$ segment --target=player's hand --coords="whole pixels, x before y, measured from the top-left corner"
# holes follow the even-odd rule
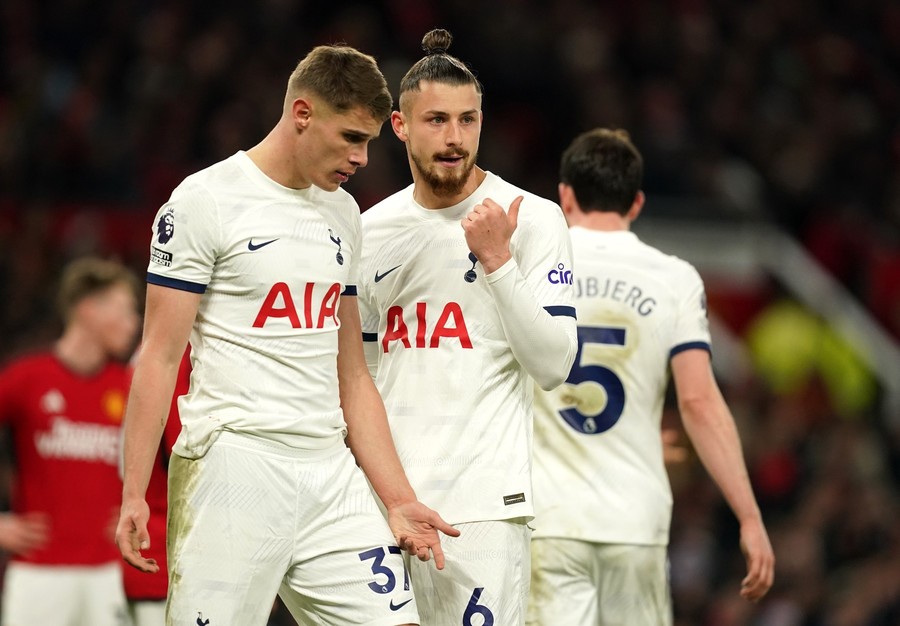
[[[147,528],[149,517],[149,507],[143,498],[123,501],[115,537],[116,543],[124,560],[135,568],[147,573],[155,573],[159,571],[159,567],[155,559],[144,558],[139,551],[150,548],[150,540]]]
[[[740,540],[741,548],[747,564],[747,574],[742,581],[740,594],[743,598],[755,602],[764,597],[773,584],[775,559],[770,541],[761,519],[741,524]]]
[[[50,531],[50,520],[47,514],[39,512],[30,512],[22,515],[9,513],[0,515],[0,547],[15,554],[26,554],[42,547],[48,542]]]
[[[489,198],[476,205],[461,222],[468,247],[489,274],[497,270],[511,258],[510,245],[511,237],[517,226],[519,210],[523,197],[518,195],[511,204],[507,213],[497,202]]]
[[[459,536],[460,532],[443,520],[439,514],[418,501],[415,501],[395,506],[388,510],[388,522],[398,544],[403,549],[416,556],[422,561],[428,561],[433,554],[437,569],[443,569],[445,562],[438,531],[453,537]]]

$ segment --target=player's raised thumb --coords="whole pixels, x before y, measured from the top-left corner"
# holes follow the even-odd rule
[[[520,206],[523,200],[523,196],[517,196],[513,201],[510,206],[508,211],[508,215],[514,230],[517,226],[517,224]]]

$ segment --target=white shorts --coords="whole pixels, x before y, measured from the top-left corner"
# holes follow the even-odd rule
[[[120,563],[116,562],[95,566],[38,565],[13,561],[8,564],[3,585],[1,625],[6,626],[123,626],[127,624],[126,607]]]
[[[516,520],[462,523],[454,526],[462,533],[458,538],[442,536],[442,546],[446,559],[445,570],[437,571],[433,560],[424,563],[413,557],[408,559],[420,615],[422,626],[446,626],[450,625],[477,626],[519,626],[524,624],[529,582],[529,546],[531,531],[523,521]]]
[[[165,601],[159,600],[149,600],[147,601],[129,601],[128,608],[132,626],[165,626]]]
[[[613,625],[644,626],[670,626],[673,621],[667,575],[666,546],[601,544],[568,539],[540,538],[532,540],[532,572],[528,619],[529,626],[609,626]]]
[[[167,534],[170,584],[167,611],[167,624],[206,624],[213,626],[265,626],[277,593],[300,624],[334,625],[363,624],[386,626],[419,622],[415,602],[400,552],[359,468],[343,440],[325,450],[300,450],[263,439],[223,432],[204,457],[192,461],[173,454],[169,469],[169,520]]]

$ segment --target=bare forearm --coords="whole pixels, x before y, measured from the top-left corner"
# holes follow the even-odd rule
[[[709,398],[682,401],[679,406],[687,433],[693,444],[703,465],[716,483],[740,523],[761,519],[761,515],[751,486],[738,433],[732,416],[719,392],[715,390]]]
[[[351,399],[345,399],[343,409],[348,428],[347,443],[379,497],[387,508],[416,500],[415,494],[407,479],[392,439],[381,399],[371,379],[367,376],[355,382],[358,390]]]
[[[342,411],[348,426],[347,444],[381,500],[389,509],[398,505],[416,501],[415,494],[406,477],[396,451],[390,432],[382,399],[377,390],[367,366],[361,339],[361,331],[356,296],[343,296],[339,311],[340,322],[338,360],[337,367]]]
[[[170,363],[153,357],[145,353],[141,356],[134,375],[125,418],[124,431],[123,498],[144,497],[167,417],[178,369],[178,362]]]

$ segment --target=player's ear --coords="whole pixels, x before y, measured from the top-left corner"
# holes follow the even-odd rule
[[[634,221],[640,215],[645,201],[645,196],[643,192],[639,190],[635,196],[634,200],[628,212],[625,217],[630,221]]]
[[[561,207],[563,211],[564,215],[568,216],[576,209],[576,201],[573,189],[570,185],[561,182],[558,186],[558,193]]]
[[[391,115],[391,125],[395,134],[402,142],[406,143],[408,140],[408,134],[406,131],[406,126],[403,114],[399,111],[393,111]]]
[[[292,104],[292,118],[296,129],[301,131],[304,130],[308,127],[310,119],[312,115],[313,105],[309,99],[302,97],[297,97]]]

